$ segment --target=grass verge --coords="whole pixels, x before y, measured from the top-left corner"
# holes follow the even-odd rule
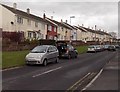
[[[87,51],[88,46],[76,46],[75,48],[77,49],[79,55],[80,54],[88,52]]]
[[[2,69],[8,68],[16,66],[20,66],[25,64],[25,58],[26,54],[30,51],[13,51],[9,52],[2,52]]]

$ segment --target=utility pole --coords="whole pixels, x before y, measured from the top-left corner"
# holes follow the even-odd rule
[[[70,32],[70,45],[72,41],[72,37],[73,37]],[[70,16],[70,26],[71,24],[71,18],[75,18],[75,16]]]
[[[96,37],[96,33],[97,25],[95,25],[95,44],[97,45]]]

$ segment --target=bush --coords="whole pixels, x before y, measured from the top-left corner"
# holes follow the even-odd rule
[[[2,31],[2,38],[4,39],[8,39],[12,42],[18,42],[18,43],[22,41],[24,41],[24,32],[10,32]]]

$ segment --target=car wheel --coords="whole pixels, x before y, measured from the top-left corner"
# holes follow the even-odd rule
[[[78,55],[76,54],[75,58],[77,58]]]
[[[57,58],[56,57],[55,63],[59,63],[59,59]]]
[[[43,65],[46,66],[47,64],[47,60],[46,58],[43,62]]]
[[[68,58],[69,59],[71,59],[71,55],[69,53]]]

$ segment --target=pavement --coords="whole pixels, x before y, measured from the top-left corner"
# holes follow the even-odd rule
[[[92,82],[91,80],[91,84],[90,82],[86,87],[83,92],[86,91],[84,92],[89,91],[87,92],[94,90],[101,90],[103,92],[103,89],[105,92],[105,90],[109,92],[111,91],[112,92],[120,92],[120,90],[118,86],[119,77],[117,76],[119,76],[118,72],[120,68],[118,67],[120,64],[119,55],[120,57],[120,51],[118,51],[118,52],[115,57],[114,57],[107,63],[103,69],[103,71],[101,73],[94,81],[94,78]]]

